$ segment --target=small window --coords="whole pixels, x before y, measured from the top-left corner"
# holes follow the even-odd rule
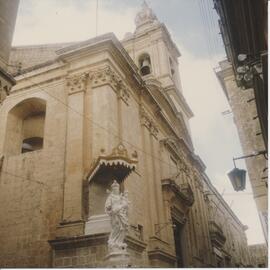
[[[140,56],[139,61],[139,66],[142,77],[143,76],[147,75],[151,73],[151,60],[149,55],[147,54],[142,54],[144,55]]]
[[[21,152],[24,153],[33,151],[37,150],[42,149],[43,145],[43,138],[39,137],[33,137],[25,139],[24,139],[22,144],[22,148]]]

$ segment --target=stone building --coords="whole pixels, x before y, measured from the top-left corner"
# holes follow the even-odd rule
[[[251,265],[253,265],[255,267],[263,268],[267,268],[268,266],[268,249],[266,245],[267,244],[254,244],[256,245],[252,245],[248,246],[249,251],[250,253],[250,257]]]
[[[13,35],[15,24],[16,19],[19,0],[9,0],[11,1],[0,0],[0,38],[1,36],[0,43],[0,105],[11,90],[10,89],[15,83],[15,81],[11,75],[7,72],[8,68],[9,57]]]
[[[232,1],[230,0],[214,0],[215,7],[220,17],[220,27],[227,55],[228,60],[219,63],[219,68],[216,73],[230,105],[238,132],[244,156],[248,173],[256,204],[263,230],[266,242],[268,241],[268,164],[267,160],[268,148],[268,70],[267,19],[267,9],[268,1],[264,0],[253,1],[247,0]]]
[[[113,34],[107,34],[82,42],[49,45],[13,47],[10,62],[15,66],[20,62],[22,67],[19,73],[16,69],[10,70],[16,74],[16,85],[0,107],[0,265],[18,267],[106,267],[107,243],[108,235],[111,229],[109,219],[103,210],[107,195],[106,191],[115,178],[120,184],[122,190],[128,190],[130,203],[129,220],[129,233],[126,238],[131,266],[174,267],[204,267],[245,266],[250,264],[245,233],[246,229],[213,186],[205,174],[205,166],[199,157],[194,153],[188,121],[193,115],[183,95],[178,67],[178,58],[180,54],[165,25],[159,22],[152,10],[145,3],[135,18],[136,28],[135,33],[128,33],[120,43]]]

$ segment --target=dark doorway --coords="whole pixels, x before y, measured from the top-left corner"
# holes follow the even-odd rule
[[[173,225],[174,237],[175,247],[177,263],[177,267],[184,267],[183,259],[182,244],[182,239],[183,225],[175,220],[173,218]]]

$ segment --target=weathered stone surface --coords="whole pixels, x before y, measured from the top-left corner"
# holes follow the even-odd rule
[[[104,259],[108,253],[107,246],[108,234],[103,234],[86,226],[98,215],[104,215],[104,205],[107,197],[106,190],[115,178],[119,178],[121,191],[128,190],[131,204],[129,211],[129,233],[126,240],[131,266],[173,267],[177,266],[196,267],[217,266],[217,255],[221,255],[223,262],[226,257],[240,256],[240,251],[245,254],[246,240],[243,226],[205,176],[205,166],[194,154],[187,121],[193,115],[182,94],[179,75],[177,71],[177,58],[180,54],[164,25],[150,20],[148,25],[135,32],[120,44],[114,35],[109,34],[65,47],[57,52],[57,62],[55,49],[47,47],[38,59],[38,54],[44,46],[16,50],[29,65],[41,64],[23,71],[16,77],[17,83],[0,107],[0,157],[4,156],[0,172],[0,266],[41,267],[105,267]],[[33,98],[43,100],[46,107],[42,149],[25,153],[20,152],[22,128],[10,124],[10,120],[23,124],[29,115],[28,107],[36,113],[41,113],[41,107],[28,101]],[[211,219],[222,222],[226,242],[223,250],[214,252],[210,239],[209,223]],[[142,77],[136,65],[140,68],[138,60],[142,53],[148,53],[151,60],[151,74]],[[162,179],[170,179],[176,187],[167,192],[162,186]],[[215,205],[219,205],[217,215],[213,215]],[[34,54],[32,63],[26,60]],[[10,151],[16,144],[17,152]],[[176,248],[176,244],[181,246],[181,252]],[[175,227],[181,234],[174,233]],[[245,264],[247,257],[240,260]],[[210,193],[212,197],[206,196],[205,192]],[[27,129],[28,137],[32,129]],[[236,238],[238,244],[233,245]]]

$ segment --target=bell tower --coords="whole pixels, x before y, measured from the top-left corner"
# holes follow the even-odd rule
[[[157,81],[160,86],[160,90],[167,96],[175,110],[175,112],[190,133],[189,125],[188,121],[193,115],[183,96],[181,82],[178,67],[178,59],[181,55],[177,47],[173,41],[165,24],[160,22],[152,10],[145,1],[144,1],[139,11],[136,15],[135,20],[136,30],[132,33],[126,33],[122,43],[124,47],[137,66],[143,79],[147,82],[152,81]]]
[[[152,76],[160,81],[163,87],[174,86],[177,90],[181,92],[181,85],[178,70],[178,57],[180,57],[180,53],[170,36],[169,32],[164,24],[159,22],[152,9],[148,6],[146,2],[144,1],[140,10],[135,17],[135,22],[136,28],[133,34],[131,33],[127,33],[122,41],[122,43],[127,51],[138,67],[142,76]]]

